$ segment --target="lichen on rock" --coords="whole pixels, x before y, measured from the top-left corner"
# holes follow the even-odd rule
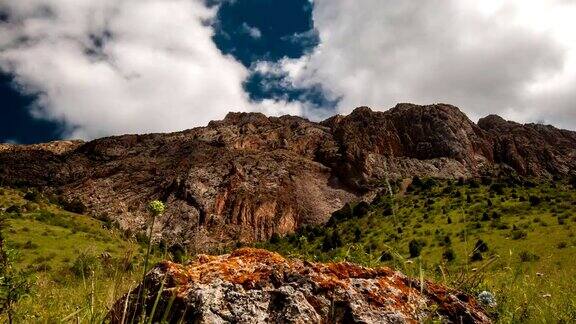
[[[420,322],[433,319],[456,323],[490,323],[489,318],[474,298],[428,281],[422,283],[389,268],[367,268],[348,263],[331,263],[325,264],[286,259],[278,254],[258,249],[244,248],[225,255],[217,256],[199,255],[195,261],[187,265],[164,261],[150,271],[141,285],[116,302],[108,314],[108,319],[113,323],[121,323],[123,318],[139,317],[143,314],[157,322],[164,318],[169,322],[204,323],[389,323]],[[150,314],[157,299],[158,301],[154,314]],[[138,299],[139,292],[145,292],[144,298]]]

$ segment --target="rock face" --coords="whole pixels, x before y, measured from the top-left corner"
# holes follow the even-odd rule
[[[154,198],[167,201],[167,211],[158,222],[154,232],[169,244],[177,244],[204,249],[235,241],[249,242],[269,238],[274,232],[282,235],[306,224],[321,224],[335,211],[348,201],[363,199],[380,188],[383,178],[399,179],[417,175],[447,178],[470,177],[502,169],[528,176],[546,177],[565,174],[576,169],[576,133],[539,125],[520,125],[491,115],[474,125],[457,107],[442,104],[427,106],[400,104],[385,112],[375,112],[365,107],[358,108],[347,116],[336,116],[319,123],[292,116],[269,117],[256,113],[230,113],[224,120],[211,122],[208,126],[169,134],[128,135],[98,139],[90,142],[67,141],[28,146],[0,145],[0,185],[38,187],[45,191],[59,194],[69,200],[79,199],[94,216],[115,221],[124,229],[134,232],[144,230],[147,219],[146,203]]]
[[[156,322],[163,318],[171,322],[200,323],[389,323],[421,322],[437,319],[450,323],[489,323],[490,319],[474,299],[460,292],[451,290],[430,282],[411,279],[388,268],[366,268],[347,263],[319,264],[296,260],[287,260],[277,254],[262,250],[244,248],[227,255],[217,256],[200,255],[194,263],[184,266],[166,261],[158,265],[149,272],[142,284],[118,301],[107,315],[111,323],[122,323],[124,319],[138,318],[144,312]],[[138,298],[139,291],[144,298]]]

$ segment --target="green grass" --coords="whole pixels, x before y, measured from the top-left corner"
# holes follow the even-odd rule
[[[499,306],[490,310],[495,319],[501,322],[570,322],[576,319],[576,191],[564,181],[537,183],[506,179],[498,181],[484,180],[484,184],[474,181],[468,183],[434,180],[416,181],[407,192],[393,197],[382,195],[369,204],[345,207],[334,215],[328,226],[306,228],[284,238],[276,237],[260,246],[287,255],[318,261],[349,261],[371,266],[388,265],[413,276],[421,276],[476,294],[483,290],[492,291],[496,296]],[[478,253],[483,260],[471,261],[477,240],[486,242],[489,251]],[[423,244],[421,255],[410,259],[409,244],[412,239]],[[457,257],[451,261],[445,260],[442,256],[449,249]]]
[[[6,248],[16,250],[19,254],[14,266],[27,272],[29,280],[33,283],[31,293],[19,302],[15,308],[15,322],[59,322],[63,320],[74,322],[101,322],[109,307],[141,279],[143,254],[145,247],[135,241],[124,237],[123,233],[106,223],[87,216],[69,212],[43,198],[34,197],[34,202],[24,199],[25,192],[0,187],[0,211],[12,209],[12,213],[2,212],[7,221],[3,232],[6,242]],[[0,320],[5,321],[4,315],[0,315]]]
[[[416,179],[408,191],[400,193],[399,183],[394,185],[395,194],[392,199],[385,192],[370,203],[346,206],[334,215],[327,226],[301,228],[297,233],[281,238],[275,235],[269,242],[255,244],[288,256],[317,261],[348,261],[370,266],[391,266],[411,276],[422,277],[475,294],[487,289],[496,296],[497,306],[489,310],[496,321],[504,323],[570,323],[576,318],[576,191],[564,180],[540,183],[507,179],[464,182]],[[8,220],[2,231],[6,239],[6,247],[20,252],[15,266],[26,271],[33,284],[31,293],[15,305],[15,322],[101,322],[111,304],[141,280],[146,246],[126,236],[108,223],[87,216],[69,212],[41,195],[32,195],[20,190],[0,188],[0,215]],[[488,251],[476,253],[483,260],[471,261],[477,240],[485,241]],[[411,240],[421,245],[421,254],[411,259],[409,248]],[[450,249],[456,258],[450,261],[442,257]],[[154,255],[154,260],[168,256],[157,251]]]

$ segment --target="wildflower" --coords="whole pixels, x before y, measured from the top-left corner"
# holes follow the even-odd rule
[[[497,304],[494,296],[491,292],[487,291],[482,291],[478,296],[478,300],[483,304],[490,307],[496,307]]]

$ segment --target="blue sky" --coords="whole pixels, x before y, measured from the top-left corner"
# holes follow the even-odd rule
[[[126,0],[76,0],[67,2],[54,0],[0,1],[0,142],[34,143],[62,138],[91,138],[128,133],[167,132],[205,125],[210,120],[223,118],[228,111],[256,111],[271,115],[293,114],[319,121],[336,113],[346,114],[358,106],[367,105],[377,110],[385,110],[400,102],[424,104],[444,102],[459,106],[473,120],[493,113],[522,122],[544,122],[563,128],[576,129],[576,42],[575,2],[559,0],[485,0],[382,1],[378,0]]]
[[[283,58],[299,58],[319,44],[318,35],[314,28],[312,17],[312,3],[307,0],[245,0],[221,2],[214,1],[206,2],[210,6],[218,6],[217,16],[210,23],[214,29],[213,41],[222,53],[231,55],[247,68],[260,61],[275,62]],[[0,75],[0,99],[3,118],[0,119],[0,142],[34,143],[55,140],[65,137],[67,125],[62,122],[35,117],[31,112],[34,107],[36,96],[26,93],[14,79],[13,75],[5,72]],[[334,104],[325,99],[319,87],[293,87],[282,84],[283,77],[276,75],[269,75],[253,71],[245,81],[243,86],[252,100],[256,101],[268,98],[285,98],[289,100],[308,100],[324,107]],[[102,40],[95,38],[94,43],[101,46]]]

